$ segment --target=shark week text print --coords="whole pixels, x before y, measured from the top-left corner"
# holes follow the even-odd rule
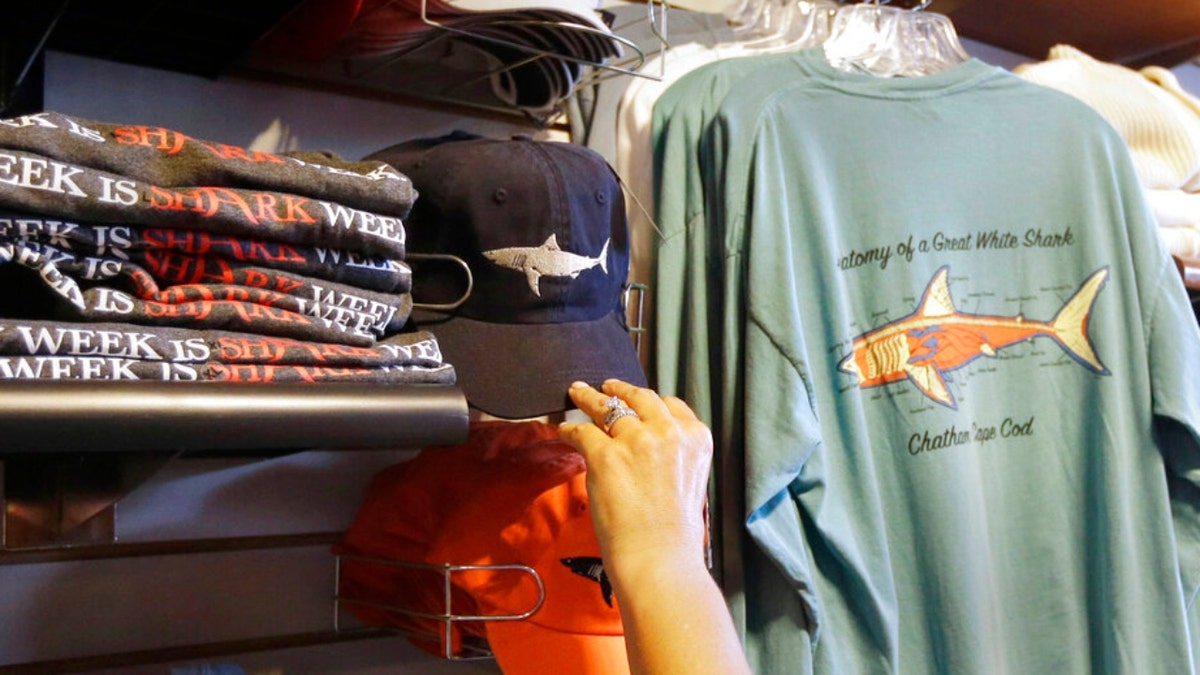
[[[1049,337],[1085,368],[1103,376],[1109,373],[1096,354],[1087,331],[1093,305],[1109,274],[1106,266],[1091,274],[1051,320],[1044,322],[1026,319],[1023,315],[1005,316],[959,313],[955,307],[948,286],[949,266],[944,266],[936,271],[914,313],[854,338],[851,352],[843,357],[838,366],[839,370],[855,377],[859,388],[866,389],[907,379],[928,398],[949,408],[957,409],[957,403],[944,378],[945,373],[961,368],[982,356],[995,357],[999,350],[1040,337]]]

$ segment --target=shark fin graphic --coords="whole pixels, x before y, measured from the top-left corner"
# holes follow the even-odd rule
[[[1105,267],[1092,274],[1052,320],[1051,324],[1053,335],[1075,359],[1097,373],[1108,374],[1109,372],[1095,353],[1087,332],[1088,323],[1095,300],[1106,281],[1110,269]]]
[[[540,297],[540,283],[539,283],[541,274],[538,269],[532,265],[527,264],[524,269],[528,283],[535,296]]]
[[[955,314],[955,309],[948,287],[948,267],[942,267],[936,273],[927,288],[918,310],[918,315],[925,317],[943,317]]]
[[[598,263],[604,273],[607,274],[607,254],[611,238],[606,240],[598,257]]]
[[[943,378],[941,372],[931,365],[911,365],[906,368],[906,372],[911,382],[921,390],[928,397],[950,408],[957,408],[956,403]]]
[[[844,357],[838,365],[838,370],[845,373],[854,375],[861,380],[860,368],[855,360],[855,352],[852,352]]]
[[[561,250],[557,242],[555,233],[552,233],[542,245],[542,248],[549,249],[547,250],[557,251]]]

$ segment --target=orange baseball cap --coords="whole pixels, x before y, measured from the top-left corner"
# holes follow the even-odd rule
[[[467,441],[461,445],[426,448],[413,459],[382,471],[369,484],[362,508],[334,551],[342,556],[339,597],[357,599],[346,607],[363,621],[437,638],[412,642],[438,655],[457,654],[474,639],[484,638],[505,673],[604,675],[629,673],[620,614],[603,566],[590,515],[583,458],[558,438],[557,428],[538,422],[481,422],[473,424]],[[537,575],[518,569],[468,569],[451,571],[449,588],[444,587],[442,565],[525,565]],[[517,620],[446,621],[447,610],[456,616],[529,616]],[[433,571],[366,561],[359,556],[435,566]],[[375,604],[403,607],[404,613],[385,611]]]

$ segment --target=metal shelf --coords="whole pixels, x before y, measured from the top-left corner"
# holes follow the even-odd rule
[[[6,430],[0,453],[102,452],[263,451],[383,447],[410,448],[461,442],[467,437],[468,407],[460,388],[443,385],[388,385],[353,383],[291,384],[146,382],[16,381],[0,383],[0,429]]]

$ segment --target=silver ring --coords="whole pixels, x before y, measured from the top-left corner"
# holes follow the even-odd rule
[[[606,402],[605,406],[608,411],[603,422],[603,426],[606,433],[610,432],[611,428],[617,420],[627,416],[639,417],[638,413],[631,408],[617,396],[612,396]]]

